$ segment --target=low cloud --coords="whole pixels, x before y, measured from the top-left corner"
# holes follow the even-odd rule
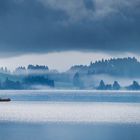
[[[140,49],[140,17],[140,4],[139,0],[119,0],[115,1],[111,0],[72,0],[70,1],[62,0],[2,0],[0,2],[0,52],[1,56],[12,56],[19,55],[29,53],[47,53],[51,52],[72,50],[85,51],[90,51],[123,52],[138,52]]]

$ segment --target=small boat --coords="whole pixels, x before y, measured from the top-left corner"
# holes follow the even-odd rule
[[[10,102],[12,100],[9,98],[0,98],[0,102]]]

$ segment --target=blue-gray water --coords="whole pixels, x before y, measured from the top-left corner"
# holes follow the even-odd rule
[[[25,124],[17,123],[0,123],[0,140],[140,140],[140,125],[130,125],[124,124],[126,125],[112,124],[91,124],[93,125],[85,124],[52,124],[29,124],[23,123]]]
[[[65,101],[70,102],[68,101],[75,102],[131,102],[140,103],[140,92],[138,91],[100,91],[95,91],[89,90],[85,91],[75,90],[50,90],[30,91],[26,90],[22,91],[14,91],[8,90],[10,91],[1,91],[0,93],[0,97],[10,98],[14,101],[63,101],[61,102]]]
[[[140,92],[108,92],[82,91],[19,91],[0,91],[0,97],[10,97],[13,101],[10,103],[0,103],[0,140],[140,140],[140,110]],[[52,108],[52,112],[47,113],[48,109],[50,111]],[[100,114],[104,114],[106,116],[100,116]],[[63,113],[67,113],[62,117]],[[74,108],[79,109],[74,111]],[[88,112],[90,114],[83,114]],[[71,123],[71,116],[73,120]],[[74,117],[73,115],[78,115]],[[43,116],[47,115],[49,116]]]

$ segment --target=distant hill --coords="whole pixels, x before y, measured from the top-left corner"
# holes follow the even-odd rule
[[[103,74],[107,74],[112,76],[129,77],[140,77],[140,63],[134,56],[133,58],[129,57],[127,58],[117,58],[106,60],[102,59],[101,61],[97,61],[93,63],[91,62],[89,66],[85,66],[81,65],[72,66],[69,71],[69,72],[74,73],[78,72],[78,73],[82,74],[82,73],[90,75]]]
[[[89,89],[110,90],[118,90],[122,89],[135,90],[140,90],[140,63],[134,56],[133,58],[129,57],[127,58],[115,58],[107,60],[102,59],[102,60],[94,62],[95,63],[92,62],[88,65],[76,65],[71,67],[68,71],[64,72],[59,72],[55,70],[50,70],[48,66],[44,65],[33,65],[31,64],[26,67],[22,66],[15,69],[13,72],[8,70],[7,68],[0,68],[0,89],[27,89],[46,88],[71,89]],[[129,84],[133,81],[134,81],[131,85]]]

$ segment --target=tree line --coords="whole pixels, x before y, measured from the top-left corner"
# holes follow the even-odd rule
[[[125,58],[114,58],[107,60],[108,59],[104,60],[104,59],[98,61],[92,62],[91,62],[89,66],[80,65],[72,66],[70,70],[68,71],[76,73],[77,72],[81,74],[94,75],[101,74],[105,74],[113,76],[124,77],[140,77],[140,63],[135,57],[131,58],[132,57],[129,57]]]
[[[44,86],[48,86],[52,88],[56,85],[54,85],[54,80],[52,80],[43,76],[26,76],[20,81],[12,80],[7,77],[4,81],[0,81],[0,89],[28,89],[35,88],[33,87],[39,85]]]
[[[125,87],[120,86],[120,84],[116,81],[115,80],[113,84],[104,84],[106,83],[102,80],[101,80],[98,87],[95,89],[102,90],[118,90],[122,89],[133,90],[140,90],[140,86],[138,82],[136,81],[132,81],[134,82],[130,85]]]

